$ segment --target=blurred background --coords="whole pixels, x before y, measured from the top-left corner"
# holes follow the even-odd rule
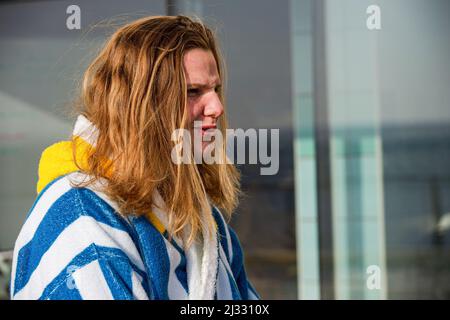
[[[258,291],[264,299],[450,299],[450,1],[446,0],[189,0],[146,0],[2,1],[0,8],[0,299],[8,299],[11,251],[25,217],[34,202],[40,153],[50,144],[70,137],[74,119],[69,114],[83,71],[108,36],[120,25],[143,16],[185,14],[201,17],[218,35],[227,66],[227,102],[231,128],[280,128],[280,169],[277,175],[261,176],[258,165],[240,165],[245,195],[231,223],[239,235],[245,254],[247,273]],[[81,29],[67,29],[68,7],[75,4],[80,8]],[[378,29],[369,28],[374,11],[366,11],[370,5],[377,5]]]

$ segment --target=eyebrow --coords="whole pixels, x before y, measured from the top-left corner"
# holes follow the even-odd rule
[[[207,84],[203,83],[188,83],[187,86],[189,88],[202,88],[200,89],[211,87]],[[222,86],[221,81],[216,81],[215,85],[214,86],[214,87],[218,86]]]

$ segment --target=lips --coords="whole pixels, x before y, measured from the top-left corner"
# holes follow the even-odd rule
[[[201,135],[210,137],[209,136],[213,137],[215,133],[215,129],[217,129],[217,125],[213,124],[209,125],[202,125],[201,130]]]
[[[205,131],[209,129],[217,129],[217,125],[213,124],[209,125],[204,125],[201,127],[203,131]]]

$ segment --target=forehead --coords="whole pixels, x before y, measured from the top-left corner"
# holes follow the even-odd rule
[[[216,61],[211,51],[202,49],[195,48],[197,49],[192,49],[186,52],[183,60],[187,83],[212,84],[219,81],[219,76]]]

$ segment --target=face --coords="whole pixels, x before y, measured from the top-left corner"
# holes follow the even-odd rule
[[[193,130],[201,130],[201,136],[203,137],[208,129],[216,129],[218,120],[224,111],[219,95],[221,88],[221,80],[219,76],[215,59],[211,51],[200,49],[193,49],[186,52],[184,56],[184,67],[187,85],[187,104],[190,122],[201,121],[201,127]],[[203,142],[203,148],[209,143]]]

